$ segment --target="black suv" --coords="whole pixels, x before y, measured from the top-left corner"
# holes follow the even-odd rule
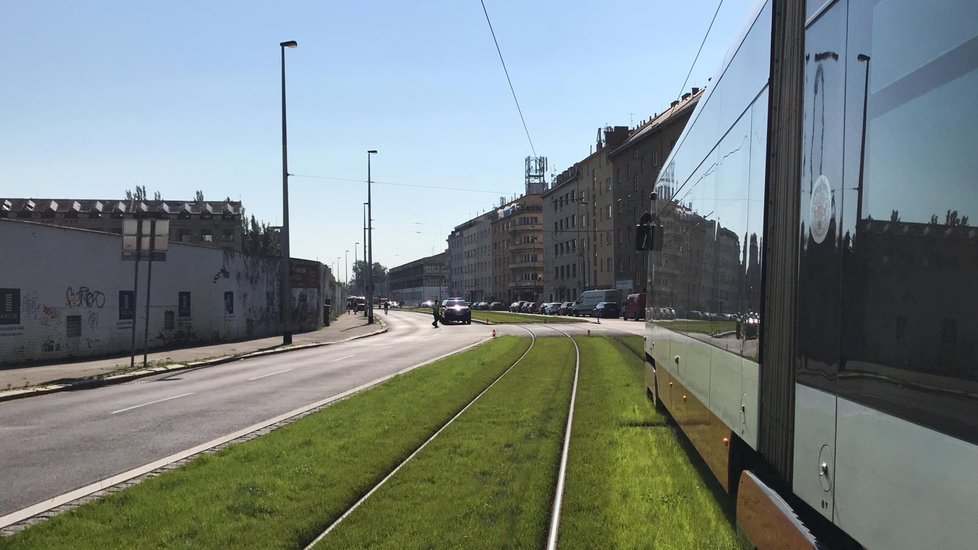
[[[471,312],[469,307],[463,299],[457,298],[444,300],[442,304],[442,323],[448,323],[449,321],[456,322],[461,322],[465,324],[471,324]]]

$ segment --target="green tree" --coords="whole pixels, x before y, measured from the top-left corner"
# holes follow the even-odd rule
[[[366,285],[367,261],[358,260],[353,263],[353,276],[350,282],[350,292],[366,295]],[[388,269],[384,266],[374,261],[373,268],[373,275],[375,292],[375,296],[379,296],[382,293],[386,293],[387,283]]]
[[[281,256],[281,251],[279,243],[278,232],[265,222],[259,222],[253,215],[249,218],[242,216],[241,220],[242,244],[242,252],[248,254],[271,256]]]

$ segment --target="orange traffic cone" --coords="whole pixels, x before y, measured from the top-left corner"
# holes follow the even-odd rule
[[[496,336],[496,331],[494,328],[492,331],[492,337],[495,338]]]

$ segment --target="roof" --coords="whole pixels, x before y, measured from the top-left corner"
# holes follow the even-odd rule
[[[204,214],[218,216],[222,215],[241,216],[244,211],[241,201],[178,201],[156,200],[82,199],[60,199],[0,198],[0,212],[18,213],[26,211],[32,213],[58,213],[62,214],[73,213],[81,215],[109,213],[121,214],[136,213],[144,215],[151,214],[194,216]]]
[[[672,104],[669,109],[657,115],[642,125],[635,129],[624,143],[609,154],[613,157],[626,150],[638,142],[654,133],[673,119],[683,114],[692,109],[703,95],[705,88],[695,89],[695,93],[685,94],[682,99]]]

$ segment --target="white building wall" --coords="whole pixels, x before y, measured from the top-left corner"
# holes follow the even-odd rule
[[[120,292],[133,290],[135,262],[121,260],[121,238],[117,235],[0,219],[0,365],[20,365],[34,362],[129,353],[133,323],[120,309]],[[151,348],[267,336],[279,332],[279,259],[257,257],[201,246],[171,243],[165,262],[153,262],[149,318],[149,344]],[[322,324],[320,289],[294,288],[292,302],[313,312],[295,311],[295,318],[308,320],[313,326],[301,327],[309,331]],[[149,263],[140,261],[135,313],[137,350],[142,348]],[[180,292],[190,292],[190,310],[180,308]],[[69,337],[69,327],[78,334]]]

